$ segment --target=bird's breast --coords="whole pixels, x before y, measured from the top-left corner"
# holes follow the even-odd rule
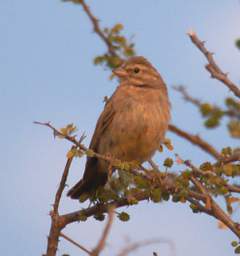
[[[125,100],[125,104],[120,107],[114,117],[105,137],[104,141],[101,142],[103,153],[109,153],[120,160],[127,161],[131,161],[135,160],[141,162],[145,161],[150,158],[159,146],[162,139],[167,128],[168,122],[161,108],[161,105],[156,102],[136,100],[130,98]]]

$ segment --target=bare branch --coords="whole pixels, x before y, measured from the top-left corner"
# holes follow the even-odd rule
[[[112,206],[109,208],[108,215],[108,220],[106,224],[105,228],[102,234],[102,236],[99,241],[97,245],[93,251],[92,250],[91,256],[98,256],[103,249],[104,249],[107,237],[110,231],[110,229],[112,225],[114,216],[114,212],[115,208],[116,207]]]
[[[209,154],[215,158],[219,160],[223,159],[222,158],[221,154],[211,145],[200,137],[201,136],[191,134],[186,132],[187,131],[182,130],[176,126],[172,124],[169,125],[169,130],[174,133],[183,138],[184,138],[193,144],[201,148],[201,149]]]
[[[172,256],[176,254],[175,251],[175,247],[174,243],[170,240],[166,239],[150,239],[152,240],[147,240],[131,243],[122,249],[117,255],[118,256],[126,256],[130,255],[128,254],[137,250],[141,247],[143,247],[154,244],[159,244],[163,243],[164,244],[168,244],[170,248]]]
[[[61,220],[59,216],[58,210],[60,201],[62,194],[63,191],[65,187],[67,178],[72,161],[73,158],[69,158],[66,163],[62,176],[58,189],[56,193],[52,211],[50,212],[51,220],[51,226],[48,238],[47,251],[46,256],[52,256],[56,255],[56,254],[60,232],[64,227],[65,225]]]
[[[194,105],[198,107],[200,107],[202,103],[199,99],[193,97],[189,94],[184,86],[173,86],[173,89],[178,92],[183,96],[183,99],[187,101],[192,103]]]
[[[72,239],[66,235],[61,232],[60,235],[62,237],[77,247],[85,252],[89,255],[91,255],[91,252],[87,249],[78,243],[76,242]]]
[[[191,40],[195,45],[203,54],[206,58],[208,62],[208,63],[206,66],[206,68],[211,75],[211,77],[216,79],[220,81],[225,85],[239,98],[240,98],[240,91],[239,86],[238,86],[231,81],[228,77],[226,73],[224,73],[216,63],[213,57],[213,53],[209,52],[207,48],[205,47],[204,42],[199,39],[197,35],[194,31],[190,31],[189,33],[188,31],[188,36],[189,36]]]
[[[53,212],[54,214],[58,214],[58,211],[59,205],[63,191],[66,185],[66,182],[69,171],[73,158],[72,156],[70,159],[69,157],[66,163],[62,177],[56,194],[55,197],[55,199],[53,207]],[[73,149],[76,147],[74,146],[73,145],[71,149]]]

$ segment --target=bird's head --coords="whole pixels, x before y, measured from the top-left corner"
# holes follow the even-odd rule
[[[147,87],[160,88],[162,83],[164,83],[160,75],[156,69],[151,65],[151,63],[141,56],[135,56],[137,57],[132,57],[127,60],[118,68],[112,71],[119,78],[121,83],[124,82],[132,86],[143,87]]]

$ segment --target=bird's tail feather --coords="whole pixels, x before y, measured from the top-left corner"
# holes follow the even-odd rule
[[[89,191],[88,187],[89,187],[87,183],[86,185],[86,183],[83,179],[81,180],[77,183],[68,191],[67,196],[71,197],[73,199],[79,199],[80,195]]]
[[[73,199],[79,199],[82,194],[89,193],[94,190],[95,190],[100,186],[104,186],[107,181],[107,175],[106,173],[103,173],[99,174],[90,178],[91,179],[82,179],[77,183],[68,191],[67,196],[68,196]]]

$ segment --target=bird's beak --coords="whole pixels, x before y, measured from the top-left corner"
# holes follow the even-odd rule
[[[125,71],[122,67],[118,67],[120,68],[117,68],[113,70],[113,74],[120,78],[124,78],[127,77],[128,74],[127,71]]]

